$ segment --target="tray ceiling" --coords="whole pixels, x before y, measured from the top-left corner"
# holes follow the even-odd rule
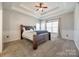
[[[47,19],[47,18],[60,15],[61,13],[73,11],[75,7],[75,4],[77,3],[73,2],[43,2],[49,7],[43,11],[45,12],[36,11],[36,7],[34,7],[36,3],[37,4],[40,2],[11,2],[13,3],[9,2],[5,3],[7,2],[3,3],[4,8],[3,6],[4,9],[8,9],[16,11],[21,12],[25,14],[27,14],[31,16],[35,17],[39,19]]]

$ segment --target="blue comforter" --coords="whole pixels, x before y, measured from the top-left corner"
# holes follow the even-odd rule
[[[48,33],[48,31],[42,30],[40,31],[34,31],[38,34],[36,35],[44,33]]]

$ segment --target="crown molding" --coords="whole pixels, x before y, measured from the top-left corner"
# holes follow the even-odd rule
[[[15,7],[13,5],[12,10],[25,14],[33,17],[34,17],[38,19],[38,17],[31,13],[22,9],[23,8]]]
[[[41,17],[41,19],[49,19],[53,17],[59,16],[66,13],[71,12],[72,12],[76,9],[74,8],[71,9],[61,10],[54,13],[53,12],[53,11],[49,14],[45,16]]]
[[[38,19],[46,19],[60,15],[65,13],[70,12],[74,10],[73,8],[67,9],[63,10],[65,9],[61,9],[56,11],[55,12],[51,11],[50,12],[45,14],[44,16],[43,14],[41,18],[40,16],[33,14],[35,13],[31,13],[33,12],[29,9],[24,10],[22,7],[12,7],[12,9],[18,12],[20,12],[28,15],[34,17]],[[26,12],[26,10],[27,10],[27,11]],[[28,13],[28,11],[29,11],[29,12]]]
[[[41,14],[44,15],[45,15],[49,13],[58,9],[60,8],[58,7],[54,7],[56,8],[53,8]]]
[[[39,16],[39,15],[34,13],[34,11],[33,11],[29,8],[25,7],[24,5],[20,5],[20,8],[24,10],[26,10],[26,14],[28,14],[36,18],[41,19],[45,19],[55,16],[57,16],[64,13],[73,11],[75,9],[72,7],[68,9],[64,9],[60,7],[56,6],[58,7],[52,8],[52,9],[47,11],[41,14],[43,15]]]

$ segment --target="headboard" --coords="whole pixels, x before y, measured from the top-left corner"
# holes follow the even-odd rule
[[[32,26],[20,25],[21,35],[21,39],[24,39],[22,37],[23,29],[24,27],[26,31],[27,30],[34,29],[32,30],[36,29],[36,26]]]

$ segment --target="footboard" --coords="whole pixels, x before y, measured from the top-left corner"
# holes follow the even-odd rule
[[[38,37],[37,41],[38,39],[38,44],[40,44],[48,40],[49,39],[48,34],[49,33],[42,33],[44,34],[39,34]]]
[[[49,33],[41,33],[43,34],[35,35],[34,34],[33,45],[33,49],[37,49],[38,45],[39,45],[47,41],[48,39],[49,41]]]

